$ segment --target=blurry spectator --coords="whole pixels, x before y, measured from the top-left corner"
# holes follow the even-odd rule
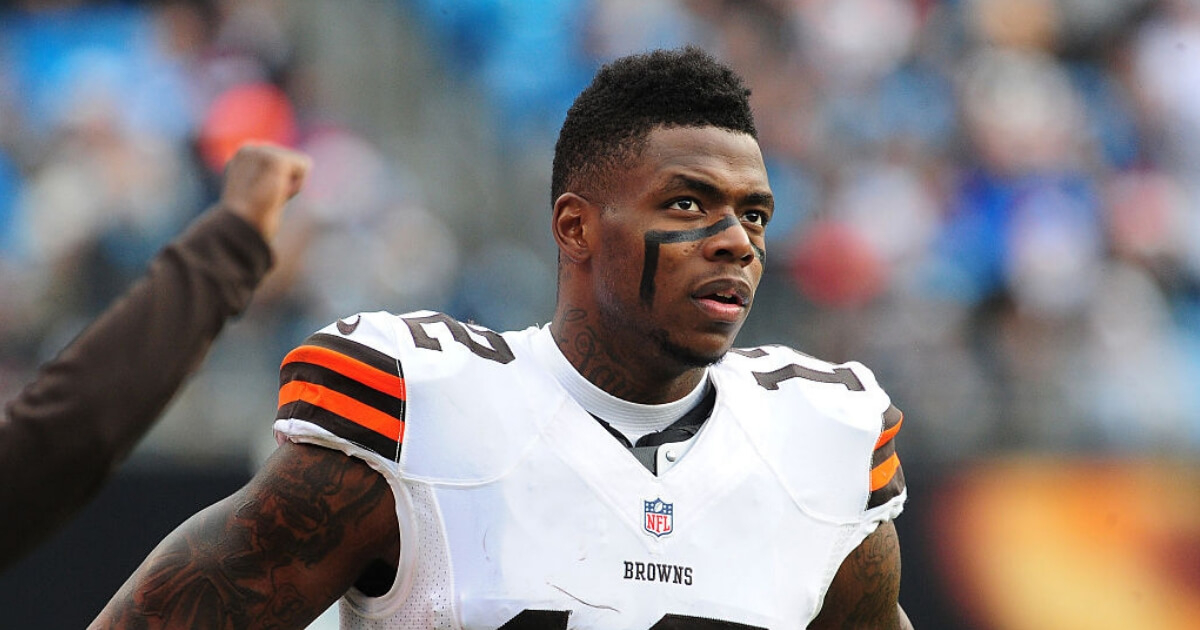
[[[1200,177],[1200,56],[1200,8],[1191,0],[758,0],[582,1],[437,0],[359,6],[326,1],[175,2],[25,5],[5,10],[0,31],[0,288],[15,298],[0,305],[0,338],[14,340],[0,359],[0,392],[74,331],[213,193],[214,172],[202,159],[248,134],[272,135],[310,150],[321,165],[309,199],[281,239],[284,254],[248,325],[275,317],[284,324],[246,333],[228,364],[240,384],[269,379],[280,349],[330,314],[369,305],[442,304],[457,317],[513,328],[553,298],[533,287],[548,236],[528,228],[538,189],[552,134],[570,98],[600,62],[639,49],[698,42],[747,77],[779,209],[769,235],[772,254],[766,279],[776,317],[751,318],[745,338],[789,336],[794,344],[831,359],[868,359],[909,411],[922,417],[909,448],[951,458],[1011,445],[1124,448],[1153,443],[1200,449],[1200,401],[1179,395],[1153,419],[1116,401],[1099,414],[1084,391],[1135,400],[1104,358],[1133,338],[1169,351],[1164,359],[1178,375],[1200,370]],[[278,112],[222,138],[227,123],[270,110]],[[278,104],[225,110],[230,101]],[[343,53],[366,42],[370,57]]]

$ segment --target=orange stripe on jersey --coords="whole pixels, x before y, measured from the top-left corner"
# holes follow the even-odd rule
[[[351,420],[360,425],[397,442],[403,442],[404,422],[397,418],[380,411],[353,398],[321,386],[300,381],[293,381],[283,385],[279,392],[279,407],[298,401],[306,402]]]
[[[293,350],[283,359],[283,365],[296,362],[310,363],[325,367],[382,392],[403,400],[406,396],[404,380],[393,373],[387,373],[339,352],[311,345],[304,345]]]
[[[903,422],[903,416],[902,412],[896,411],[898,415],[894,425],[883,430],[875,445],[875,449],[878,449],[894,438],[899,431]]]
[[[870,477],[870,490],[873,492],[886,486],[892,480],[900,466],[900,461],[897,454],[893,454],[877,466],[871,470]]]

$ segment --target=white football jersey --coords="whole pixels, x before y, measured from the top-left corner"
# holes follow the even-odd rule
[[[882,522],[898,515],[907,496],[893,441],[901,417],[867,369],[857,364],[832,365],[780,346],[735,350],[708,371],[717,398],[710,416],[678,462],[660,475],[654,475],[568,394],[546,367],[546,352],[558,352],[547,327],[500,334],[428,310],[402,315],[363,313],[328,326],[287,356],[282,367],[277,437],[337,449],[364,460],[388,479],[395,497],[402,547],[398,574],[388,593],[372,598],[352,589],[341,601],[343,627],[394,630],[441,628],[488,630],[504,628],[607,629],[804,628],[819,612],[823,597],[843,559]]]

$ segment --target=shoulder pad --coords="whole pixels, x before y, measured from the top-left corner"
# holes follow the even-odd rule
[[[863,411],[875,415],[863,429],[878,430],[878,415],[890,405],[890,399],[880,387],[871,371],[859,362],[835,364],[819,359],[782,345],[770,345],[750,348],[733,349],[721,364],[746,379],[750,379],[764,391],[777,391],[783,388],[802,395],[818,409],[830,411],[834,415],[851,422],[860,417]],[[845,413],[854,410],[859,413]]]
[[[901,415],[869,369],[857,362],[833,364],[783,346],[764,346],[733,350],[714,370],[723,381],[737,382],[738,401],[732,410],[764,456],[768,458],[798,502],[816,515],[836,521],[860,520],[868,510],[887,504],[904,492],[904,484],[893,437],[899,428]]]
[[[406,388],[388,313],[361,313],[338,321],[312,335],[285,356],[281,365],[277,419],[308,421],[342,438],[367,448],[393,461],[398,460],[404,431]]]

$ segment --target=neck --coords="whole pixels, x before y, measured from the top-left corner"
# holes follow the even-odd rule
[[[615,332],[604,329],[592,311],[560,305],[550,326],[555,343],[566,358],[584,378],[607,393],[627,401],[643,404],[662,404],[681,399],[696,388],[705,374],[705,367],[686,366],[658,351],[655,340],[645,339],[636,344],[621,344]]]

